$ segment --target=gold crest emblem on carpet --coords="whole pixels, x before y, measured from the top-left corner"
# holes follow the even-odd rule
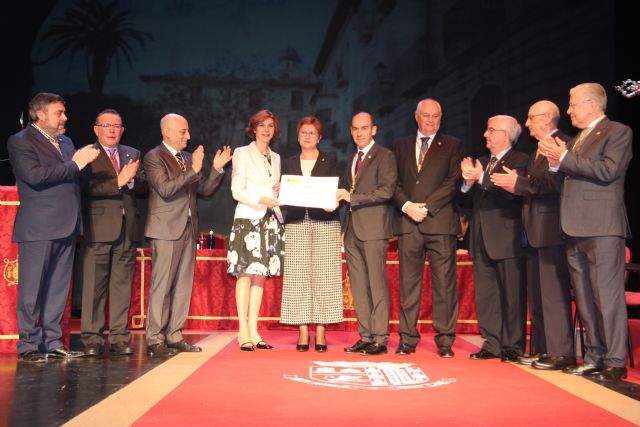
[[[19,265],[17,257],[15,260],[9,260],[8,258],[4,258],[4,262],[5,264],[3,272],[3,276],[8,286],[14,286],[18,284],[18,269]]]

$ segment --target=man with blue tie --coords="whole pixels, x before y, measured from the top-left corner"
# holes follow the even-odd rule
[[[45,362],[48,358],[64,358],[83,356],[82,352],[71,351],[63,345],[61,323],[69,292],[75,247],[76,237],[82,230],[79,177],[80,171],[97,158],[100,151],[90,145],[76,151],[70,139],[64,135],[67,118],[64,99],[60,95],[49,93],[39,93],[29,102],[29,114],[31,121],[26,128],[10,137],[7,144],[10,159],[17,184],[20,203],[13,230],[13,241],[17,242],[20,263],[17,314],[19,334],[18,351],[20,361],[34,363]]]
[[[501,357],[502,361],[517,362],[523,352],[526,339],[525,263],[522,236],[522,199],[493,184],[491,175],[509,169],[523,175],[528,162],[528,155],[511,148],[521,134],[521,127],[513,116],[499,115],[489,118],[484,136],[490,154],[474,161],[468,157],[462,161],[463,192],[473,191],[473,207],[470,237],[470,253],[473,258],[475,281],[475,299],[480,333],[485,340],[480,351],[471,354],[470,359],[483,360]]]
[[[133,355],[133,349],[129,346],[130,334],[127,326],[131,291],[135,266],[136,244],[139,240],[137,225],[136,193],[145,191],[145,184],[140,163],[140,151],[120,143],[124,130],[120,113],[108,108],[97,115],[93,131],[98,139],[94,146],[100,153],[97,159],[82,172],[82,205],[84,232],[79,251],[80,268],[78,272],[77,282],[82,283],[81,333],[86,356],[98,356],[102,351],[104,340],[102,336],[105,329],[105,308],[108,294],[109,306],[109,334],[110,352],[115,355]]]

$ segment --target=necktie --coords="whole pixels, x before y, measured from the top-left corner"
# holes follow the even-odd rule
[[[186,164],[180,152],[175,153],[175,157],[180,167],[180,168],[184,173],[186,170]]]
[[[589,133],[590,132],[590,128],[586,128],[582,130],[573,144],[571,150],[575,152],[586,137]]]
[[[496,156],[491,156],[489,164],[487,166],[487,173],[491,173],[491,172],[495,166],[495,165],[497,161],[498,160]]]
[[[429,148],[428,143],[430,137],[421,137],[420,158],[418,165],[418,170],[419,172],[422,168],[423,163],[428,149]]]
[[[62,153],[60,145],[56,138],[49,138],[50,141],[54,146],[58,152],[62,155]]]
[[[108,151],[111,162],[113,167],[117,174],[119,172],[119,168],[116,156],[117,150],[116,148],[110,148],[106,151]]]
[[[354,177],[358,175],[359,171],[360,168],[362,164],[363,152],[359,150],[358,153],[354,170]]]

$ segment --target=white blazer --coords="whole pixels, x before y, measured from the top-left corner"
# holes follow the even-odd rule
[[[259,219],[263,218],[267,210],[267,206],[259,202],[261,197],[275,197],[273,187],[280,179],[280,156],[269,148],[271,160],[270,166],[253,141],[249,145],[236,148],[233,154],[232,165],[231,188],[233,198],[238,201],[234,218]],[[279,208],[275,208],[276,216],[282,222]]]

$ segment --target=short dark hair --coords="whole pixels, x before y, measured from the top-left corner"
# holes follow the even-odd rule
[[[122,121],[122,116],[114,109],[106,109],[104,110],[103,110],[96,115],[95,122],[97,125],[98,119],[99,117],[105,114],[110,114],[117,115]]]
[[[33,97],[29,103],[29,116],[32,121],[37,121],[37,116],[36,112],[45,110],[48,105],[58,102],[65,104],[65,101],[60,95],[52,93],[42,92],[37,94]]]

